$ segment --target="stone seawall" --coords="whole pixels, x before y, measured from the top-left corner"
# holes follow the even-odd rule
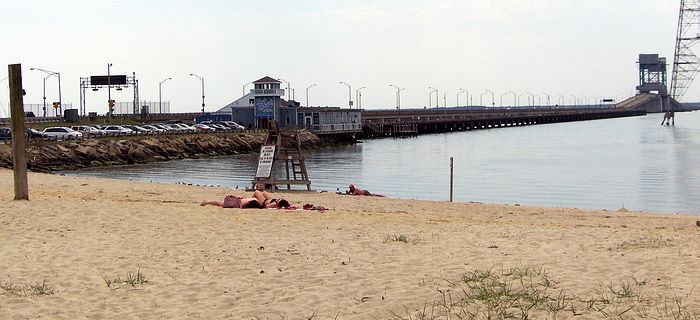
[[[76,169],[88,167],[143,163],[158,161],[238,154],[252,152],[258,152],[266,137],[266,132],[255,133],[202,134],[163,136],[145,136],[118,138],[106,138],[66,142],[39,142],[28,145],[28,167],[30,171],[43,172]],[[11,145],[0,145],[0,167],[12,168]],[[310,148],[322,144],[321,140],[313,134],[308,132],[301,132],[300,137],[303,147]]]

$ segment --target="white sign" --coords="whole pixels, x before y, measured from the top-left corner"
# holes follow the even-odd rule
[[[275,153],[275,145],[270,145],[268,146],[263,146],[262,145],[256,174],[255,178],[269,178],[271,174],[271,171]]]

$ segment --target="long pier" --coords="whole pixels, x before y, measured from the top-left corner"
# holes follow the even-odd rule
[[[536,108],[522,109],[504,108],[474,109],[456,108],[434,109],[384,110],[362,112],[363,130],[361,138],[396,137],[400,136],[457,131],[462,131],[553,123],[591,120],[645,115],[646,111],[642,110],[622,108],[579,108],[564,107],[560,108]]]

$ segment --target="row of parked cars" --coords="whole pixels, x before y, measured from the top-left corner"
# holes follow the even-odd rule
[[[183,123],[173,123],[138,125],[84,125],[68,127],[49,127],[41,131],[33,129],[27,129],[27,137],[33,139],[50,139],[71,140],[109,136],[149,135],[187,133],[206,132],[223,132],[242,131],[246,128],[232,121],[222,121],[217,123],[204,123],[196,124],[191,126]],[[11,140],[11,130],[8,128],[0,128],[0,140]]]

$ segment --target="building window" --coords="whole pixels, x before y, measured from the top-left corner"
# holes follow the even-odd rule
[[[319,125],[320,123],[320,118],[319,113],[313,113],[313,124],[315,125]]]
[[[290,122],[290,118],[288,115],[286,118],[286,126],[289,126],[291,121]]]

